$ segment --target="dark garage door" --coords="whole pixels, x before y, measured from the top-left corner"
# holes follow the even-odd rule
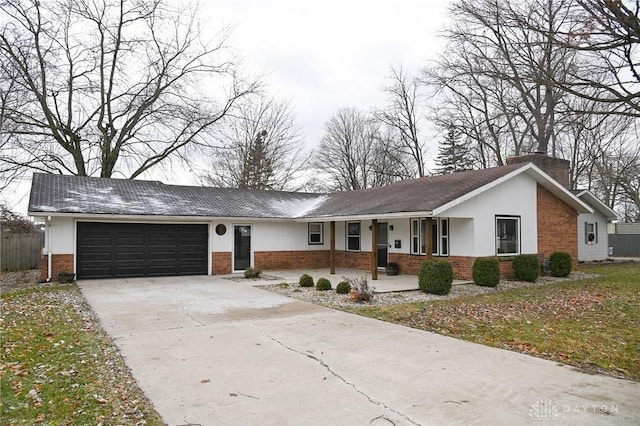
[[[206,275],[208,271],[208,226],[204,224],[156,224],[77,222],[77,275],[78,279],[159,276],[192,275]]]

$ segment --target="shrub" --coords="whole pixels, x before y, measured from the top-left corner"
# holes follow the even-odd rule
[[[344,280],[340,282],[339,282],[336,287],[336,293],[341,294],[349,294],[351,290],[351,286],[348,281]]]
[[[73,283],[75,278],[75,273],[71,272],[60,272],[58,276],[58,282],[61,283]]]
[[[477,258],[474,262],[472,268],[472,274],[475,284],[488,287],[495,287],[499,284],[500,273],[498,260],[495,258]]]
[[[285,282],[283,282],[277,285],[279,289],[285,289],[289,288],[289,284]]]
[[[330,281],[328,279],[324,278],[319,278],[317,281],[316,286],[316,290],[320,291],[324,291],[331,290],[332,286]]]
[[[248,268],[244,271],[244,277],[247,278],[256,278],[260,277],[262,273],[261,269],[257,268],[250,268],[252,267]]]
[[[522,254],[514,257],[512,265],[515,275],[515,279],[522,281],[535,282],[539,275],[539,271],[540,267],[537,255],[529,254]]]
[[[313,278],[309,275],[308,274],[304,274],[299,278],[299,283],[300,287],[312,287],[314,286],[314,282]]]
[[[572,263],[572,259],[570,254],[565,252],[555,252],[551,254],[549,261],[550,263],[551,275],[555,277],[565,277],[569,275],[571,271]]]
[[[351,289],[349,293],[353,301],[360,302],[367,302],[372,300],[373,298],[375,288],[368,286],[368,282],[365,275],[364,277],[358,278],[351,278],[347,279]]]
[[[440,295],[445,295],[449,293],[451,289],[453,280],[453,271],[452,266],[448,262],[436,260],[427,260],[422,263],[419,274],[419,287],[422,292]]]

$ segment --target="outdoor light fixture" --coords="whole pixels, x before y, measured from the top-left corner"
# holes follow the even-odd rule
[[[389,228],[389,230],[393,231],[394,229],[394,225],[390,225]]]

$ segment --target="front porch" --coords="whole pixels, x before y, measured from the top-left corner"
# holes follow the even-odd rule
[[[384,293],[406,291],[418,291],[418,277],[415,275],[403,275],[387,276],[382,269],[377,276],[377,280],[372,280],[371,273],[368,271],[346,268],[335,268],[335,274],[331,274],[330,268],[321,268],[319,269],[272,270],[266,270],[262,272],[266,275],[276,277],[277,280],[269,279],[261,280],[257,280],[251,285],[272,285],[282,282],[293,283],[297,283],[301,275],[306,273],[313,277],[315,283],[318,278],[323,277],[329,279],[334,289],[343,278],[353,278],[366,276],[370,286],[375,288],[375,293]],[[463,280],[454,280],[453,285],[462,285],[473,284],[473,281]]]

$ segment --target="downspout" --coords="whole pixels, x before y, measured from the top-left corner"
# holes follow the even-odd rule
[[[46,244],[48,268],[46,282],[50,282],[52,275],[52,255],[50,246],[51,244],[50,230],[51,228],[51,216],[48,216],[46,221],[45,228],[45,244]]]

